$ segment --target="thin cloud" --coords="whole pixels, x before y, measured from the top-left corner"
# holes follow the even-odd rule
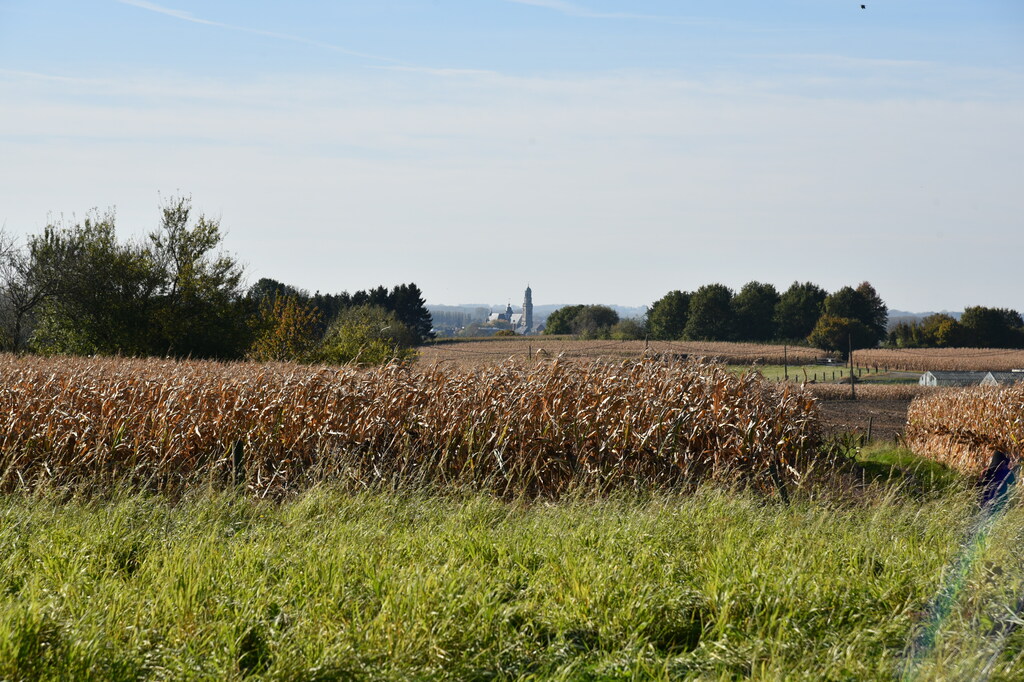
[[[400,60],[373,54],[356,51],[333,44],[312,40],[299,36],[209,20],[194,16],[189,12],[166,7],[142,0],[115,0],[120,3],[172,17],[182,21],[277,39],[325,49],[355,57],[398,65],[406,65]]]
[[[698,20],[678,17],[651,15],[623,12],[601,12],[579,5],[561,0],[502,0],[510,3],[526,5],[556,11],[568,16],[598,19],[643,20],[669,23],[686,24],[705,23]]]

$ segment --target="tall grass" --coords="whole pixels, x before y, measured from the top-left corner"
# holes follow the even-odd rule
[[[819,432],[815,402],[798,388],[769,384],[753,374],[739,377],[716,365],[650,361],[612,363],[555,361],[527,367],[512,363],[473,370],[436,367],[413,371],[397,366],[373,369],[112,359],[2,357],[0,366],[0,489],[52,485],[111,485],[118,480],[158,490],[173,490],[203,482],[242,481],[257,495],[302,487],[319,480],[345,481],[353,487],[416,484],[474,486],[503,494],[556,496],[574,488],[603,489],[741,479],[758,482],[772,466],[785,478],[799,478],[811,464]]]
[[[894,679],[907,667],[909,647],[931,621],[931,606],[955,567],[974,509],[972,494],[954,486],[938,497],[908,498],[891,492],[869,495],[857,503],[800,500],[790,506],[770,505],[749,492],[704,487],[692,494],[528,504],[501,502],[491,497],[349,494],[319,486],[281,505],[232,494],[193,494],[174,505],[162,497],[118,494],[104,502],[24,494],[0,496],[0,679],[638,679]],[[1014,506],[997,523],[937,630],[935,645],[913,658],[917,679],[970,679],[991,661],[994,680],[1021,678],[1023,639],[1012,612],[1024,587],[1024,515]]]

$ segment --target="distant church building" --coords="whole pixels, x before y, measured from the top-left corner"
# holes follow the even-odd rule
[[[529,333],[533,331],[533,314],[532,291],[528,284],[524,294],[523,311],[523,333]]]
[[[523,313],[514,313],[512,306],[508,304],[505,311],[500,313],[491,313],[488,318],[488,322],[504,322],[509,324],[512,330],[520,334],[529,334],[533,329],[533,314],[532,291],[528,285],[525,291],[523,305]]]

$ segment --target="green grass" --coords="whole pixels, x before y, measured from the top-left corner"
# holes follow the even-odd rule
[[[954,483],[928,495],[905,495],[899,487],[878,487],[850,498],[803,496],[787,507],[747,493],[706,487],[693,494],[527,503],[503,502],[477,495],[349,494],[321,487],[282,503],[256,502],[233,494],[201,493],[179,501],[127,494],[104,500],[64,499],[59,492],[0,497],[0,679],[690,679],[891,679],[905,667],[907,646],[929,622],[929,605],[949,575],[975,511],[972,492]],[[1024,639],[1006,611],[1024,590],[1024,512],[1011,506],[987,535],[931,648],[912,660],[916,679],[967,679],[994,659],[994,679],[1020,679]]]
[[[889,482],[908,483],[918,488],[930,491],[945,489],[960,482],[960,476],[950,468],[932,459],[917,455],[908,448],[888,442],[875,442],[862,449],[856,456],[856,461],[862,468],[867,478],[875,480],[883,480]]]
[[[821,383],[839,382],[849,377],[849,369],[847,365],[836,366],[814,365],[791,365],[787,367],[780,365],[730,365],[729,369],[739,374],[753,369],[770,381],[780,381],[788,374],[789,379],[795,381],[817,381]],[[917,384],[919,377],[904,376],[912,373],[906,372],[900,372],[898,376],[891,373],[869,371],[868,368],[857,368],[858,382],[868,383],[891,384]]]

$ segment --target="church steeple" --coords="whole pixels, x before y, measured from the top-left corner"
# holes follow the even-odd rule
[[[523,314],[524,332],[529,334],[532,330],[533,324],[533,314],[532,291],[528,284],[524,294],[523,309]]]

